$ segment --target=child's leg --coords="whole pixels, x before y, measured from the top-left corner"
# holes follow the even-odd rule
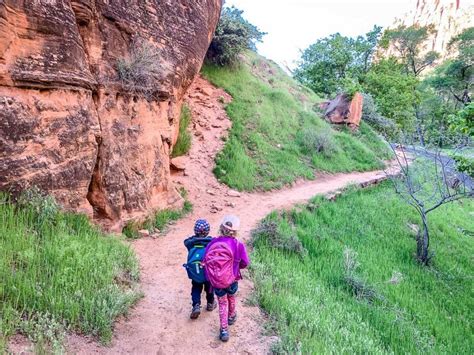
[[[213,304],[214,302],[215,296],[214,298],[214,293],[212,289],[212,287],[209,282],[205,282],[204,287],[204,289],[206,293],[206,299],[208,304]]]
[[[219,313],[220,321],[220,325],[221,329],[227,330],[228,328],[228,309],[229,305],[228,304],[228,299],[226,294],[225,293],[222,297],[218,295]]]
[[[235,294],[233,295],[229,294],[227,295],[229,307],[228,316],[231,318],[235,316],[236,314],[236,301]]]
[[[229,287],[229,292],[227,296],[228,297],[229,311],[228,315],[230,319],[231,318],[235,317],[236,313],[236,298],[235,296],[238,289],[238,284],[239,283],[235,282]]]
[[[196,305],[201,303],[201,295],[203,288],[204,284],[195,282],[196,281],[192,281],[192,291],[191,289],[192,303],[193,307]]]

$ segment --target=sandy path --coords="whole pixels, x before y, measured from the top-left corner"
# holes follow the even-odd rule
[[[142,288],[145,296],[130,313],[129,317],[117,322],[110,347],[101,347],[95,341],[76,336],[68,337],[68,352],[86,354],[96,353],[113,354],[216,354],[220,353],[258,354],[267,353],[273,338],[262,334],[261,322],[265,319],[258,308],[246,305],[244,301],[252,289],[252,283],[247,279],[241,282],[238,297],[238,321],[231,329],[231,340],[227,343],[221,343],[218,339],[218,312],[203,312],[198,320],[190,321],[189,316],[191,306],[190,293],[190,283],[182,266],[186,258],[186,251],[183,245],[183,239],[192,233],[193,223],[198,218],[207,218],[211,224],[213,236],[217,231],[218,223],[224,214],[233,213],[241,218],[241,239],[249,239],[251,229],[270,211],[287,207],[307,200],[317,194],[327,194],[338,190],[352,183],[370,183],[385,176],[383,171],[320,176],[316,181],[298,183],[286,189],[265,193],[243,193],[238,197],[228,197],[228,188],[218,183],[212,173],[214,157],[223,145],[221,138],[231,126],[219,101],[230,99],[227,95],[199,78],[194,84],[187,99],[193,113],[193,128],[195,142],[200,139],[199,144],[193,144],[185,172],[176,172],[173,178],[178,186],[184,186],[189,192],[189,197],[194,205],[194,212],[171,227],[165,235],[157,239],[143,238],[132,243],[140,261]]]

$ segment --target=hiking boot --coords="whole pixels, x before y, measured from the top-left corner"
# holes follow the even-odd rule
[[[219,338],[221,341],[226,342],[229,340],[229,333],[227,329],[221,329],[220,331]]]
[[[233,325],[236,322],[237,318],[237,314],[235,314],[235,315],[228,318],[228,323],[229,325]]]
[[[215,301],[212,303],[207,303],[206,310],[209,311],[213,311],[217,306],[217,302]]]
[[[199,316],[201,312],[201,307],[198,303],[197,305],[193,306],[192,311],[190,317],[192,319],[197,319]]]

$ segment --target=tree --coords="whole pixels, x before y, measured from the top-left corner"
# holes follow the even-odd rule
[[[434,26],[423,26],[415,25],[408,27],[402,25],[394,29],[386,30],[381,40],[381,46],[385,48],[391,47],[397,52],[397,56],[405,66],[406,70],[411,73],[416,77],[420,75],[426,68],[434,64],[435,61],[439,58],[439,54],[434,51],[430,51],[423,53],[424,46],[423,45],[429,37],[434,31]]]
[[[412,89],[418,85],[418,80],[413,74],[405,72],[403,64],[397,62],[395,58],[384,59],[373,65],[365,77],[363,85],[365,91],[371,94],[374,98],[381,114],[386,117],[394,121],[399,128],[404,131],[411,131],[415,117],[415,113],[413,103],[418,101],[417,92]]]
[[[344,89],[347,84],[359,83],[363,75],[369,70],[381,31],[381,27],[374,26],[373,30],[368,33],[364,36],[360,36],[356,38],[345,37],[338,33],[333,34],[327,37],[320,39],[303,51],[301,59],[295,72],[295,78],[319,94],[330,96]]]
[[[423,27],[418,25],[407,27],[402,25],[394,29],[386,30],[381,40],[381,46],[385,48],[392,48],[397,52],[397,56],[399,60],[404,66],[407,73],[412,75],[416,78],[427,68],[432,65],[439,58],[439,54],[434,51],[429,51],[424,53],[424,44],[434,31],[434,26],[427,26]],[[421,146],[425,145],[422,117],[420,114],[419,102],[414,100],[413,105],[416,121],[416,127]],[[417,87],[415,84],[412,89],[415,95],[417,95]]]
[[[434,74],[427,79],[427,82],[442,95],[447,95],[451,96],[459,103],[465,105],[469,104],[471,100],[472,91],[474,84],[474,26],[465,30],[450,41],[449,48],[457,50],[458,54],[455,59],[445,62],[435,70]]]
[[[243,18],[243,11],[233,7],[224,7],[212,41],[206,55],[206,59],[211,62],[220,66],[233,65],[237,63],[239,56],[245,49],[256,50],[256,43],[261,42],[263,37],[266,33],[262,32],[255,26]]]
[[[468,175],[458,172],[454,160],[443,155],[439,149],[429,150],[418,148],[414,145],[404,144],[395,149],[392,144],[400,172],[399,176],[391,176],[391,180],[394,184],[397,193],[419,213],[422,224],[421,228],[416,238],[417,246],[416,253],[417,261],[427,266],[433,255],[429,250],[431,233],[429,228],[428,217],[430,213],[443,205],[465,198],[474,198],[474,192],[473,188],[474,182]]]

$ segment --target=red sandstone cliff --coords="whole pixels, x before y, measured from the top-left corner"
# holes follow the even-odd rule
[[[175,203],[180,199],[170,181],[169,164],[170,151],[177,136],[182,97],[200,69],[220,13],[222,0],[3,0],[0,3],[0,190],[18,191],[30,185],[35,185],[55,196],[66,209],[87,213],[111,228],[118,229],[123,221]],[[160,70],[152,75],[152,99],[133,93],[118,80],[117,60],[130,57],[132,44],[137,37],[154,47]]]

